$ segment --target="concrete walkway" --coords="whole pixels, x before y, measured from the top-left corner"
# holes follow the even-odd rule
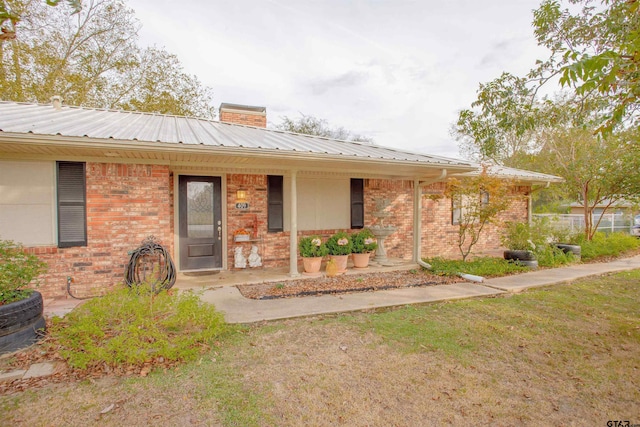
[[[526,273],[487,280],[483,283],[461,283],[449,285],[409,288],[382,291],[268,300],[254,300],[243,297],[236,287],[222,287],[206,290],[202,296],[203,301],[213,304],[219,311],[223,312],[227,323],[249,323],[267,320],[283,319],[321,314],[337,313],[387,307],[478,297],[494,296],[510,292],[520,292],[527,289],[558,284],[568,283],[581,278],[628,270],[640,269],[640,255],[607,263],[581,264],[562,268],[539,270]]]

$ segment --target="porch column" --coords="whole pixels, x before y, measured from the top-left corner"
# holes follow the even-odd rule
[[[290,175],[291,179],[290,190],[290,272],[290,276],[294,277],[299,276],[297,265],[297,171],[293,170]]]
[[[414,182],[414,186],[413,217],[414,227],[413,252],[412,261],[416,263],[421,259],[421,247],[422,219],[422,202],[420,182],[417,178]]]

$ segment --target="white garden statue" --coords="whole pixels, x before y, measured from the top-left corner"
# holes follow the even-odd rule
[[[246,268],[247,266],[247,260],[243,254],[243,249],[240,245],[235,248],[234,263],[235,268]]]
[[[248,258],[249,266],[253,268],[254,267],[258,267],[262,266],[261,258],[259,254],[258,253],[258,247],[254,244],[251,248],[251,252]]]

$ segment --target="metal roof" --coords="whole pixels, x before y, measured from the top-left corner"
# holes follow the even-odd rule
[[[473,166],[470,162],[438,156],[415,153],[382,146],[320,137],[188,117],[124,111],[67,106],[56,109],[51,105],[22,103],[0,101],[0,135],[10,133],[63,137],[85,137],[91,139],[148,142],[217,147],[247,148],[266,153],[276,153],[281,156],[290,153],[309,153],[327,157],[388,161],[435,167],[452,167],[459,170],[470,170]]]
[[[544,183],[551,182],[555,183],[564,182],[564,178],[552,175],[536,172],[508,167],[500,165],[490,164],[492,165],[484,165],[477,164],[475,171],[459,174],[463,176],[476,176],[486,167],[488,173],[494,175],[500,176],[500,177],[523,181],[538,183]]]

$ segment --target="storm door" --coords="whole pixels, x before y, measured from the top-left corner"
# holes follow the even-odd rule
[[[179,224],[180,266],[182,270],[191,270],[217,268],[222,268],[222,224],[221,201],[221,177],[193,176],[180,175],[179,180]]]

